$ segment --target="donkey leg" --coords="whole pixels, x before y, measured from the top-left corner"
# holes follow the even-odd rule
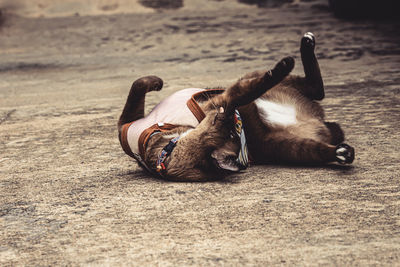
[[[315,46],[315,38],[313,34],[308,32],[302,37],[301,42],[300,50],[305,76],[306,85],[300,89],[303,93],[303,94],[312,99],[318,100],[322,100],[325,95],[323,82],[318,62],[314,52]]]

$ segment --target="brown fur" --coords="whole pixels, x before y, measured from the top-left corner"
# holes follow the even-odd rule
[[[201,106],[206,116],[196,128],[185,126],[180,126],[171,131],[158,134],[150,138],[144,156],[144,160],[151,169],[155,170],[157,160],[161,151],[173,137],[185,135],[179,139],[171,155],[165,160],[166,170],[163,177],[172,180],[199,181],[222,177],[226,172],[226,168],[222,167],[231,164],[237,158],[240,147],[240,141],[237,135],[233,134],[234,128],[234,110],[240,106],[249,104],[278,83],[293,69],[294,60],[289,57],[282,60],[271,71],[265,72],[262,76],[246,80],[240,80],[222,93],[203,102]],[[154,76],[142,77],[133,83],[128,99],[119,121],[118,126],[121,139],[121,128],[124,124],[143,117],[144,96],[147,92],[160,89],[161,79]]]
[[[250,136],[247,140],[250,152],[254,162],[261,163],[265,163],[273,161],[282,162],[281,161],[314,164],[335,161],[336,153],[336,146],[330,144],[333,137],[331,132],[324,122],[324,113],[322,107],[316,102],[305,97],[301,92],[300,83],[298,83],[299,77],[289,76],[282,82],[264,94],[261,98],[278,103],[289,103],[293,105],[297,112],[297,124],[288,126],[282,126],[265,123],[256,105],[252,103],[239,109],[243,119],[247,135]]]
[[[325,122],[323,109],[316,100],[322,100],[325,94],[321,75],[318,63],[314,53],[315,40],[313,36],[305,34],[301,42],[301,56],[306,77],[289,76],[276,86],[266,92],[261,98],[277,103],[288,104],[296,108],[297,123],[289,126],[280,126],[265,122],[262,118],[266,114],[261,114],[254,102],[239,108],[247,135],[247,141],[250,153],[254,162],[258,163],[281,162],[308,164],[320,164],[335,161],[339,161],[338,156],[344,156],[346,163],[351,163],[354,158],[354,149],[346,145],[338,145],[345,140],[343,132],[338,124]],[[258,71],[245,75],[246,79],[260,76],[264,72]],[[346,147],[343,155],[339,153],[341,147]]]
[[[223,92],[201,103],[202,108],[206,116],[196,128],[185,126],[180,126],[169,132],[158,134],[150,138],[145,154],[144,160],[151,169],[155,169],[156,162],[160,152],[167,143],[175,136],[181,136],[173,152],[165,161],[167,168],[163,178],[174,180],[185,181],[203,181],[219,177],[226,173],[220,163],[229,163],[236,158],[240,149],[240,142],[238,137],[232,134],[234,127],[233,118],[234,110],[238,108],[242,117],[250,155],[254,163],[287,162],[309,164],[319,164],[334,161],[338,161],[342,163],[351,163],[354,158],[354,149],[345,144],[341,144],[345,138],[343,132],[338,124],[325,122],[323,108],[314,100],[321,100],[324,96],[324,89],[318,63],[314,53],[314,36],[305,34],[300,45],[305,77],[286,76],[294,67],[294,60],[290,57],[283,59],[271,71],[256,71],[248,74]],[[133,84],[118,124],[120,132],[123,124],[142,118],[144,114],[144,101],[146,93],[153,90],[160,90],[162,86],[162,80],[155,76],[148,76],[137,80]],[[267,116],[260,111],[254,101],[259,98],[278,103],[289,104],[296,109],[296,123],[288,126],[281,126],[269,123]]]

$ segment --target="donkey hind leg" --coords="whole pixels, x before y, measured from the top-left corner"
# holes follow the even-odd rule
[[[267,152],[268,157],[270,161],[281,160],[292,163],[315,164],[320,164],[337,161],[342,164],[352,163],[354,159],[354,149],[348,145],[344,144],[340,144],[336,146],[328,144],[311,139],[305,139],[294,136],[287,137],[287,135],[283,136],[278,134],[276,135],[266,137],[262,144],[263,150]]]
[[[312,99],[317,100],[322,100],[325,95],[323,82],[318,62],[314,52],[315,46],[315,37],[311,32],[307,32],[302,38],[300,47],[301,57],[305,75],[305,79],[307,86],[304,86],[302,89],[303,94]]]
[[[226,99],[227,103],[229,104],[227,109],[232,108],[236,108],[240,106],[246,105],[250,103],[255,100],[262,95],[267,91],[282,81],[292,70],[294,66],[294,59],[291,57],[286,57],[277,63],[273,69],[265,72],[262,76],[258,76],[254,78],[248,79],[241,79],[233,85],[226,90],[223,95]]]
[[[154,91],[158,91],[162,89],[163,83],[162,79],[156,76],[148,76],[137,79],[132,85],[125,105],[121,115],[118,122],[118,128],[120,132],[122,125],[139,119],[144,117],[144,113],[145,95],[147,92]]]

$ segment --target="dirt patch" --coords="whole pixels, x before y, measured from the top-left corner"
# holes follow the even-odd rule
[[[0,9],[3,9],[5,13],[13,14],[26,17],[59,17],[85,15],[102,15],[107,14],[107,15],[119,13],[148,13],[153,12],[153,10],[145,7],[136,1],[124,0],[89,0],[85,1],[63,0],[6,0],[0,1]]]
[[[21,63],[1,64],[0,65],[0,72],[20,71],[26,72],[31,71],[35,71],[52,69],[52,70],[56,69],[61,68],[61,66],[56,64],[52,64],[34,63],[27,63],[21,62]]]
[[[150,8],[161,9],[175,9],[183,7],[183,0],[172,0],[174,1],[168,0],[139,0],[139,2],[145,6]]]
[[[239,2],[247,4],[253,4],[259,6],[257,7],[270,8],[274,8],[279,7],[285,4],[289,3],[293,3],[294,0],[238,0]]]

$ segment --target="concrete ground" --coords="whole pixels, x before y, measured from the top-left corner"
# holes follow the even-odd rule
[[[0,266],[30,265],[160,265],[164,266],[189,265],[256,265],[260,266],[273,265],[399,265],[400,259],[400,123],[400,21],[348,21],[336,19],[330,12],[324,0],[299,1],[276,8],[264,8],[231,0],[185,0],[158,10],[146,8],[107,15],[107,9],[85,15],[48,16],[43,14],[22,17],[3,8],[0,30]],[[294,74],[303,73],[298,53],[301,35],[308,30],[314,32],[318,41],[316,49],[326,86],[326,98],[323,102],[328,120],[339,122],[345,131],[348,143],[356,148],[355,163],[348,167],[333,165],[321,167],[253,166],[240,174],[218,182],[200,183],[177,183],[162,181],[146,175],[120,148],[117,136],[116,123],[133,80],[144,75],[154,74],[163,78],[165,85],[163,91],[149,93],[147,100],[147,110],[172,92],[186,87],[227,86],[248,71],[272,67],[282,57],[292,55],[298,59]],[[139,1],[145,5],[150,1]]]

